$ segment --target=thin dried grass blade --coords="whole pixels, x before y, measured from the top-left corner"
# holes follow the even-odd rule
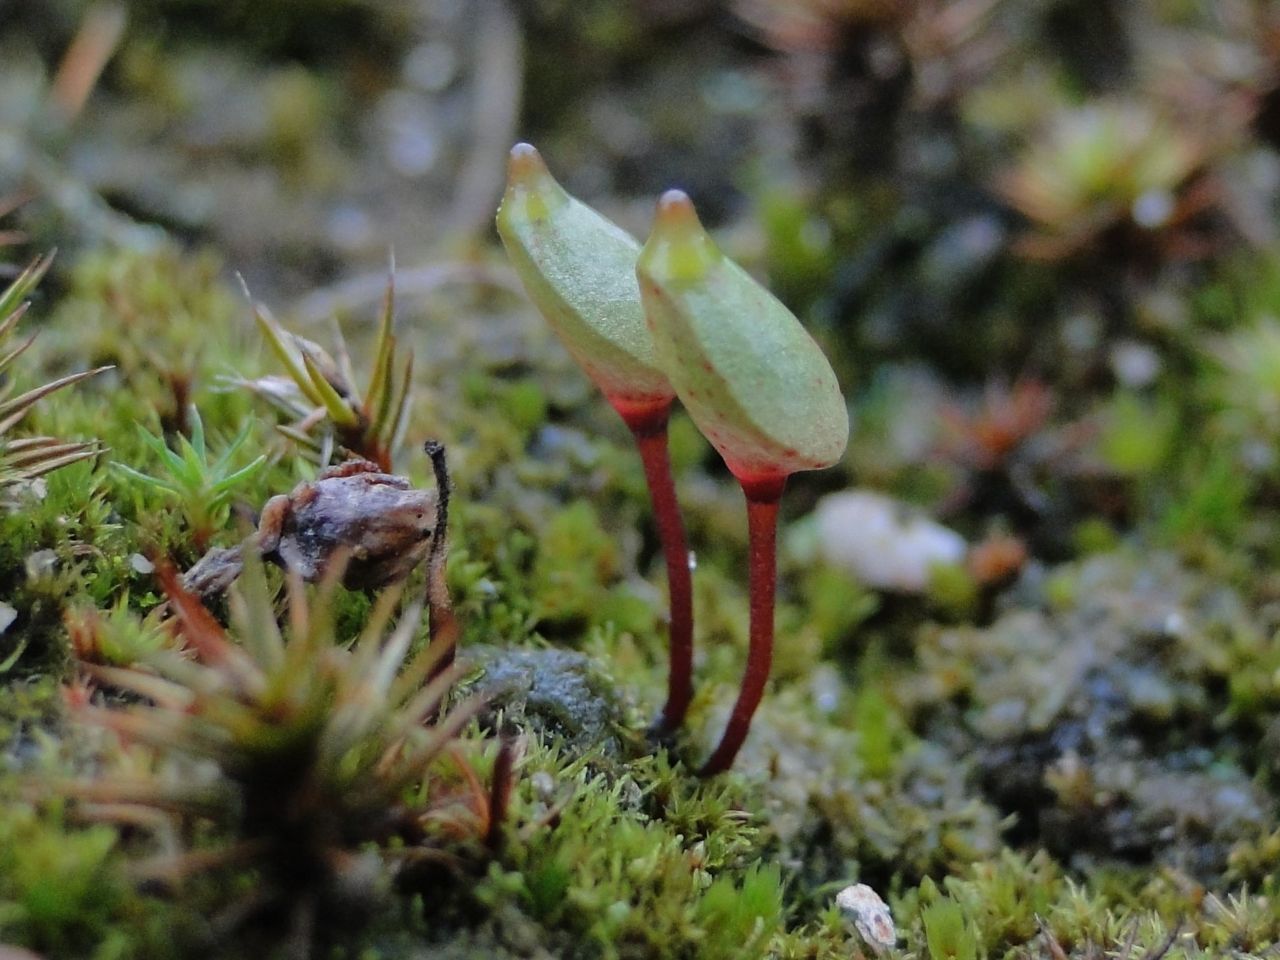
[[[35,403],[51,393],[111,369],[113,367],[109,365],[91,370],[69,375],[47,383],[8,400],[0,404],[0,432],[0,436],[12,428]]]
[[[233,615],[240,624],[240,634],[246,647],[264,672],[270,674],[279,669],[285,658],[285,645],[277,623],[264,567],[259,552],[249,544],[242,548],[243,569],[235,590],[230,592],[230,602],[234,604]]]
[[[0,317],[4,317],[17,306],[35,286],[37,286],[53,262],[54,251],[32,261],[0,295]]]
[[[290,637],[301,642],[310,632],[310,609],[302,576],[295,571],[289,570],[286,576],[286,588],[288,596],[288,602],[287,606],[290,625]]]
[[[190,851],[174,856],[159,857],[132,865],[130,872],[136,881],[143,882],[156,882],[177,885],[194,875],[228,867],[251,863],[265,853],[270,846],[265,840],[252,840],[239,843],[223,849]]]
[[[456,644],[449,642],[441,642],[439,637],[433,636],[430,643],[417,653],[392,684],[389,695],[393,703],[403,702],[429,678],[434,676],[449,659]]]
[[[98,455],[107,449],[93,444],[82,444],[82,449],[65,454],[52,460],[42,461],[38,464],[24,470],[24,479],[34,479],[66,466]]]
[[[0,322],[0,342],[8,337],[16,326],[29,310],[30,302],[24,301]],[[33,333],[32,340],[36,336]],[[0,369],[4,368],[0,363]]]
[[[159,748],[190,752],[198,750],[217,754],[223,746],[196,729],[196,725],[188,715],[160,708],[149,708],[142,710],[110,709],[88,705],[77,709],[74,714],[82,722],[107,729],[128,740]]]
[[[24,444],[20,441],[4,445],[0,450],[0,456],[4,457],[10,467],[18,468],[38,464],[62,457],[68,454],[80,453],[86,450],[96,450],[96,445],[92,443],[72,442],[59,442],[55,438],[39,437],[30,439],[39,442]]]
[[[51,791],[82,802],[109,804],[143,804],[150,807],[175,812],[206,814],[216,812],[224,807],[227,800],[226,793],[215,787],[160,781],[153,777],[113,777],[108,776],[90,780],[42,781],[40,785],[47,796]]]
[[[407,736],[414,728],[422,725],[429,718],[438,713],[442,703],[464,672],[461,668],[453,667],[436,676],[412,697],[398,713],[397,720],[390,728],[390,735],[396,738]]]
[[[0,359],[0,371],[4,371],[34,343],[39,334],[33,333],[25,339],[22,343]],[[26,312],[26,303],[14,313],[14,318],[19,318]],[[4,337],[6,331],[0,328],[0,338]]]
[[[354,672],[359,675],[371,667],[374,659],[378,656],[387,627],[404,592],[404,583],[402,581],[386,588],[379,595],[363,627],[352,648],[355,655],[352,666]]]
[[[404,614],[394,630],[383,645],[375,665],[369,674],[368,685],[375,696],[381,700],[386,697],[399,669],[404,663],[418,623],[425,607],[420,601],[414,603]]]

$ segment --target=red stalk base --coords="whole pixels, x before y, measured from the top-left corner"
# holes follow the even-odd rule
[[[746,497],[748,518],[750,621],[747,665],[739,693],[723,735],[715,750],[699,772],[702,777],[723,773],[731,767],[748,734],[752,718],[763,697],[771,668],[774,638],[774,616],[776,577],[776,537],[778,508],[786,480],[785,476],[749,477],[738,475]]]
[[[613,405],[633,432],[642,461],[665,561],[670,602],[669,631],[669,674],[667,699],[653,732],[660,737],[671,734],[682,725],[692,698],[693,640],[692,588],[687,545],[669,460],[667,427],[671,400],[642,403],[613,400]]]

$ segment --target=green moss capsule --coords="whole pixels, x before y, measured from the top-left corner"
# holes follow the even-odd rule
[[[669,402],[675,393],[660,367],[644,318],[634,270],[640,245],[626,232],[583,203],[570,196],[550,174],[537,150],[522,142],[510,154],[507,187],[497,215],[497,227],[511,261],[529,295],[577,361],[617,408]]]
[[[847,409],[834,372],[818,345],[782,303],[721,252],[702,226],[687,195],[673,189],[660,199],[654,228],[638,259],[637,272],[646,316],[661,365],[693,419],[741,480],[785,476],[793,472],[830,467],[844,455],[849,429]]]

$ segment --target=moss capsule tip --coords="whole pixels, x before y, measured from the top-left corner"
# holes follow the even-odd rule
[[[702,280],[721,255],[703,227],[692,202],[687,194],[677,188],[665,192],[658,201],[652,232],[639,259],[638,272],[656,282],[692,283]]]
[[[656,217],[656,227],[666,230],[680,230],[701,229],[701,225],[691,199],[683,190],[671,189],[663,193],[658,203]]]
[[[512,148],[509,155],[508,170],[508,178],[511,183],[529,183],[541,176],[548,175],[548,171],[537,149],[532,145],[526,142],[519,142]]]

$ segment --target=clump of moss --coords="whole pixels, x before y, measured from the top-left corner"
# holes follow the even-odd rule
[[[562,767],[549,753],[529,764],[521,801],[534,806],[559,799],[556,826],[536,832],[509,853],[501,869],[492,869],[476,895],[494,907],[513,900],[548,933],[548,942],[566,947],[568,957],[764,957],[784,914],[779,868],[756,863],[762,834],[757,820],[742,806],[745,799],[732,785],[697,785],[661,758],[639,760],[610,781],[580,762]],[[550,795],[539,801],[534,791],[546,789]]]
[[[22,944],[49,956],[81,956],[104,960],[111,957],[175,956],[174,921],[185,925],[191,918],[179,918],[163,902],[138,895],[127,875],[116,830],[109,825],[71,826],[61,805],[41,813],[29,804],[8,802],[0,827],[0,939],[9,944]]]
[[[338,936],[328,912],[359,903],[362,890],[372,897],[383,872],[379,854],[395,864],[442,860],[448,866],[463,862],[468,841],[478,854],[503,814],[507,786],[495,779],[494,795],[485,794],[469,761],[453,743],[480,705],[474,700],[443,713],[457,670],[440,668],[448,652],[443,638],[410,655],[424,605],[412,603],[389,629],[399,591],[385,592],[349,648],[335,638],[332,600],[341,569],[324,581],[317,601],[309,604],[297,579],[290,583],[290,627],[281,632],[261,564],[249,557],[242,592],[233,592],[230,605],[237,644],[178,580],[171,567],[159,571],[190,658],[165,648],[144,656],[146,669],[82,663],[79,670],[97,686],[141,701],[124,707],[96,703],[83,689],[71,693],[74,720],[113,732],[132,745],[119,764],[91,778],[61,784],[60,792],[106,819],[137,823],[139,810],[177,818],[172,828],[187,834],[209,831],[209,846],[161,854],[137,867],[143,877],[173,883],[209,871],[249,867],[261,877],[255,891],[235,907],[245,915],[228,933],[251,921],[276,931],[293,955],[308,956],[317,935]],[[461,782],[442,768],[448,754]]]
[[[234,320],[243,309],[224,282],[222,259],[210,252],[187,255],[171,244],[147,250],[101,250],[90,252],[77,261],[66,280],[68,288],[53,318],[56,331],[46,346],[48,363],[60,363],[72,359],[116,366],[136,390],[146,382],[144,375],[190,379],[197,369],[214,368],[226,358],[222,351],[236,340]]]
[[[1040,844],[1073,863],[1088,855],[1142,861],[1150,857],[1206,879],[1222,876],[1232,844],[1270,832],[1277,816],[1274,802],[1252,782],[1258,760],[1245,745],[1256,733],[1250,716],[1257,702],[1230,696],[1232,685],[1242,690],[1271,661],[1256,654],[1275,645],[1259,636],[1244,605],[1233,591],[1183,568],[1169,555],[1105,554],[1057,571],[1046,583],[1038,606],[1011,610],[988,627],[927,630],[921,638],[920,666],[895,684],[926,735],[939,739],[945,726],[961,737],[955,748],[976,759],[979,783],[996,806],[1018,817],[1010,835]],[[1210,738],[1217,746],[1210,752],[1201,747]]]
[[[501,722],[508,734],[523,732],[560,742],[565,753],[579,755],[590,753],[610,758],[622,755],[625,714],[616,690],[585,654],[558,649],[500,650],[471,646],[464,652],[464,663],[482,671],[472,687],[473,694],[482,698],[491,723]]]

